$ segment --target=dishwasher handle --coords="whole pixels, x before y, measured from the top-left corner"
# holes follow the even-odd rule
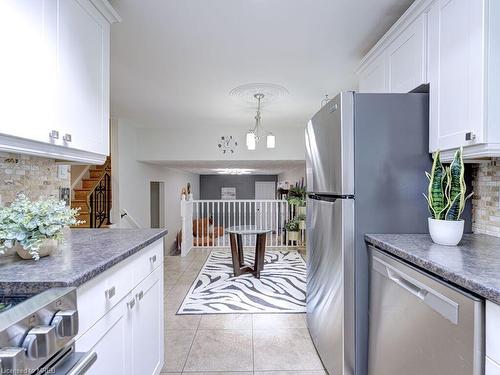
[[[406,290],[415,296],[432,309],[454,324],[458,325],[459,304],[434,290],[428,286],[416,280],[402,271],[374,256],[373,258],[372,269],[376,271],[402,288]],[[423,275],[425,277],[429,276]]]

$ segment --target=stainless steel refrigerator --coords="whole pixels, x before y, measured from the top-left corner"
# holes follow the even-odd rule
[[[306,170],[308,195],[307,228],[308,273],[307,278],[307,320],[312,339],[329,375],[365,375],[367,371],[368,329],[369,260],[364,238],[364,233],[427,233],[427,208],[422,193],[427,191],[427,181],[424,172],[431,169],[431,158],[428,152],[428,93],[398,94],[363,94],[343,92],[326,104],[309,122],[306,129]]]

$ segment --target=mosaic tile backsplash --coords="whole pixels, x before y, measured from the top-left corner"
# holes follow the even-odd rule
[[[473,189],[474,193],[473,202],[473,219],[472,228],[474,233],[482,233],[500,237],[500,203],[499,199],[500,189],[500,159],[496,158],[487,163],[478,164],[473,167]]]
[[[70,188],[70,177],[69,172],[59,178],[58,175],[58,166],[55,160],[33,156],[6,153],[0,152],[0,195],[1,199],[0,204],[4,205],[8,204],[14,200],[17,193],[24,192],[30,199],[36,199],[42,196],[46,197],[51,196],[59,197],[59,188]]]

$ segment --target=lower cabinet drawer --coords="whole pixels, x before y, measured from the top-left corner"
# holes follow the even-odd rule
[[[161,264],[163,263],[163,240],[159,240],[152,244],[145,250],[141,254],[141,255],[134,263],[134,275],[135,283],[138,284],[143,280],[154,270]]]
[[[487,357],[486,356],[485,367],[485,375],[500,375],[500,365],[495,362],[489,358]]]
[[[86,283],[77,289],[77,294],[80,322],[79,334],[85,333],[92,325],[126,296],[135,286],[133,278],[133,262],[127,262],[125,261],[114,266],[100,275]]]
[[[132,361],[131,350],[132,346],[131,325],[131,317],[125,302],[132,296],[130,295],[114,307],[88,331],[76,340],[75,347],[76,351],[81,352],[95,352],[97,355],[97,360],[85,374],[89,375],[117,374],[124,375],[132,374]]]

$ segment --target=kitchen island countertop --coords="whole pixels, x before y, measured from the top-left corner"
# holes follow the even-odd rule
[[[458,246],[445,246],[434,244],[428,234],[365,234],[365,241],[405,261],[493,302],[500,304],[500,238],[481,234],[466,234]]]
[[[0,296],[19,295],[33,295],[52,287],[71,286],[77,287],[161,238],[167,234],[167,229],[70,229],[65,231],[65,240],[52,254],[37,261],[20,259],[17,254],[13,254],[0,256]]]

